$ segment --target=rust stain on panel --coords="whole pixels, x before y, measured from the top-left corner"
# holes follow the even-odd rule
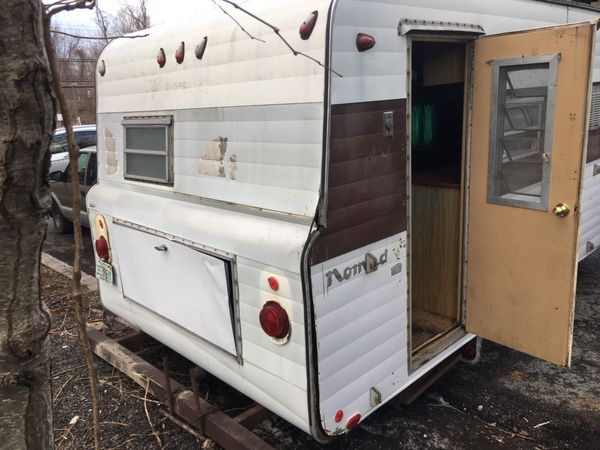
[[[200,154],[200,158],[198,161],[198,174],[205,176],[222,177],[220,178],[225,178],[225,169],[224,160],[228,144],[228,138],[220,137],[207,143],[201,151]]]

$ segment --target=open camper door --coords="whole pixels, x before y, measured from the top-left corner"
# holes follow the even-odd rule
[[[470,332],[528,354],[562,365],[570,365],[578,249],[579,202],[585,139],[587,128],[587,103],[590,84],[590,70],[596,30],[596,23],[580,23],[571,25],[482,37],[475,44],[468,214],[466,290],[466,329]]]

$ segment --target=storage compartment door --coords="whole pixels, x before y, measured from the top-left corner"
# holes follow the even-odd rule
[[[131,300],[144,306],[167,320],[166,326],[179,326],[232,354],[237,355],[232,322],[230,274],[231,262],[199,251],[191,247],[150,233],[137,230],[124,225],[113,224],[111,241],[115,244],[124,296]]]
[[[471,332],[501,344],[560,365],[570,365],[574,302],[576,282],[580,189],[587,120],[587,102],[590,83],[590,68],[596,23],[584,23],[480,38],[475,45],[468,229],[466,288],[466,329]]]

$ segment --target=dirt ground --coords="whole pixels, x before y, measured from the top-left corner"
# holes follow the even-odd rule
[[[358,429],[326,446],[319,446],[306,434],[276,416],[264,421],[255,432],[277,449],[397,449],[598,449],[600,433],[600,253],[580,264],[572,368],[559,368],[489,342],[484,342],[481,362],[476,365],[459,363],[412,405],[399,412],[385,406],[364,421]],[[44,267],[42,273],[43,298],[52,311],[53,382],[55,439],[57,449],[93,448],[90,430],[91,417],[87,376],[81,355],[69,301],[70,280]],[[191,449],[202,447],[192,436],[176,427],[159,414],[159,405],[139,387],[96,357],[100,386],[103,448],[140,448]],[[233,416],[252,404],[250,400],[209,375],[200,386],[201,394]],[[189,363],[157,343],[138,350],[142,356],[158,365],[167,351],[173,376],[187,385]],[[96,294],[86,293],[91,321],[101,322],[109,328],[118,329],[122,326],[115,318],[102,311]]]

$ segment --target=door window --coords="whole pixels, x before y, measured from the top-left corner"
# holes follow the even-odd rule
[[[81,152],[78,158],[78,165],[77,163],[78,168],[77,173],[78,171],[78,182],[80,185],[84,185],[86,181],[86,172],[88,172],[88,167],[90,160],[90,155],[92,154],[85,152]],[[65,169],[66,171],[65,182],[69,183],[71,181],[71,177],[69,167]]]
[[[488,202],[542,210],[547,210],[549,178],[551,164],[552,132],[557,63],[558,59],[557,55],[492,61],[493,69],[492,104],[490,131],[490,147],[488,181]]]

